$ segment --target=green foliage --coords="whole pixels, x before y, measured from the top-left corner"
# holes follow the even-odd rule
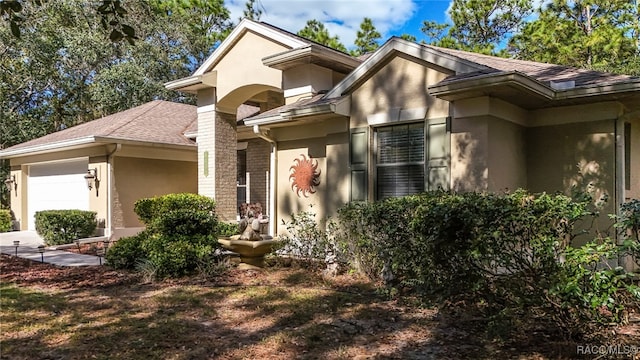
[[[369,203],[355,203],[349,204],[339,210],[340,236],[340,247],[346,259],[352,267],[374,279],[378,278],[386,262],[391,262],[392,268],[397,269],[405,265],[393,260],[399,256],[410,256],[416,252],[407,243],[413,241],[414,236],[410,226],[411,219],[416,208],[422,200],[422,196],[408,196],[397,198],[389,198],[379,202]],[[399,253],[403,251],[410,251],[404,255]]]
[[[243,17],[239,20],[242,20],[242,18],[246,18],[255,21],[259,21],[261,17],[263,12],[258,6],[258,4],[256,4],[256,0],[248,0],[245,4],[245,8],[243,11]]]
[[[217,229],[216,234],[222,237],[225,237],[234,235],[239,233],[239,227],[237,223],[233,223],[219,222],[217,225]]]
[[[495,53],[496,47],[509,35],[516,31],[530,14],[532,9],[531,1],[525,0],[484,1],[479,0],[453,0],[449,12],[452,21],[452,25],[438,23],[431,21],[425,21],[421,30],[427,37],[427,42],[433,45],[490,54]]]
[[[586,331],[585,325],[593,321],[619,321],[626,303],[640,299],[636,278],[621,268],[606,266],[630,249],[605,238],[578,248],[570,247],[575,224],[590,214],[591,198],[578,202],[564,195],[531,194],[521,190],[510,194],[455,193],[438,191],[373,203],[345,205],[339,212],[341,254],[359,270],[374,279],[383,278],[388,286],[400,286],[444,306],[455,304],[474,304],[491,319],[490,326],[496,334],[509,334],[509,328],[530,319],[529,314],[544,314],[570,336]],[[633,218],[636,213],[632,212],[623,219]],[[636,207],[629,205],[624,209]]]
[[[562,266],[561,277],[555,285],[550,289],[549,294],[557,308],[552,314],[560,322],[567,324],[580,324],[591,319],[605,323],[622,320],[626,297],[637,293],[638,287],[633,284],[635,276],[631,273],[626,273],[622,267],[611,267],[610,263],[614,262],[621,253],[621,249],[609,237],[601,240],[592,242],[578,248],[567,248],[565,252],[566,259]],[[635,294],[636,300],[640,300],[640,294]],[[570,329],[575,332],[580,329]]]
[[[182,102],[194,102],[193,97],[166,89],[163,83],[192,74],[196,69],[228,33],[231,26],[229,14],[222,1],[188,0],[124,2],[105,0],[91,6],[75,1],[21,1],[24,20],[20,25],[21,37],[16,39],[7,26],[0,26],[0,96],[3,100],[0,109],[0,148],[6,148],[44,135],[158,99]],[[123,40],[139,36],[133,47],[126,41],[110,42],[105,40],[111,34]],[[106,30],[102,27],[105,20],[110,27]],[[135,23],[135,33],[129,26]]]
[[[297,34],[298,35],[318,43],[343,52],[346,52],[346,48],[339,40],[339,36],[331,36],[323,23],[317,20],[308,20],[304,28],[300,30]]]
[[[359,56],[368,53],[370,53],[378,49],[380,45],[378,42],[381,37],[381,35],[376,29],[371,19],[365,17],[360,25],[360,29],[356,32],[356,38],[353,44],[357,47],[349,53],[353,56]]]
[[[74,240],[92,236],[97,226],[96,216],[96,212],[79,210],[47,210],[45,211],[37,211],[35,214],[35,225],[37,233],[44,239],[47,245],[57,245],[70,243]]]
[[[626,255],[632,256],[637,265],[640,266],[640,199],[633,199],[624,203],[620,207],[620,214],[616,216],[612,216],[616,222],[614,226],[618,229],[620,237],[624,240],[622,242],[623,244],[622,249]]]
[[[611,1],[604,3],[585,1],[572,2],[565,0],[555,0],[540,9],[537,19],[527,23],[519,34],[510,39],[509,47],[519,58],[598,70],[636,74],[640,73],[639,61],[640,53],[638,46],[640,26],[638,20],[640,8],[628,1]]]
[[[205,196],[186,193],[182,193],[138,200],[134,206],[134,210],[141,220],[147,227],[145,231],[133,237],[121,239],[108,251],[106,258],[109,264],[117,268],[138,269],[144,269],[145,273],[152,273],[158,277],[174,277],[186,275],[202,268],[205,263],[215,260],[210,256],[217,247],[217,233],[226,228],[218,220],[215,210],[215,201]],[[124,240],[123,246],[118,245]]]
[[[0,209],[0,233],[10,231],[12,227],[12,221],[11,214],[10,210]]]
[[[137,262],[145,257],[145,253],[142,247],[142,243],[149,237],[149,233],[144,231],[134,236],[126,237],[121,238],[110,247],[105,255],[106,262],[111,266],[117,269],[135,269]]]
[[[285,223],[288,232],[288,236],[281,236],[276,250],[276,254],[289,256],[298,259],[304,264],[308,266],[312,265],[316,261],[324,261],[331,257],[331,261],[339,255],[339,250],[335,241],[334,235],[335,231],[335,225],[330,219],[324,227],[316,221],[316,215],[310,211],[303,211],[291,215],[291,219]]]
[[[141,220],[147,227],[147,229],[155,233],[163,234],[168,236],[189,235],[213,235],[219,225],[215,213],[215,201],[205,196],[188,193],[181,193],[179,194],[170,194],[158,197],[144,199],[138,200],[134,206],[134,210]]]

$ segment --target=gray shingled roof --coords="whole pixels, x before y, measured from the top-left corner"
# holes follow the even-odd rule
[[[272,117],[288,110],[301,109],[309,107],[337,101],[340,98],[328,99],[323,99],[324,93],[320,93],[312,96],[308,98],[303,98],[293,103],[281,106],[264,112],[250,118],[251,120],[255,120]]]
[[[15,150],[68,141],[94,136],[114,139],[177,145],[187,145],[196,146],[193,141],[184,136],[184,131],[197,121],[197,113],[196,106],[165,101],[157,100],[127,110],[40,137],[11,147],[4,150]]]
[[[623,82],[638,79],[638,77],[601,72],[569,67],[559,65],[499,57],[421,44],[421,46],[459,58],[486,67],[485,69],[473,72],[449,76],[438,84],[445,84],[461,80],[470,79],[489,74],[497,74],[505,72],[519,72],[549,86],[550,81],[557,82],[575,81],[575,87],[599,84],[598,85]],[[337,101],[341,98],[326,99],[323,94],[317,94],[312,97],[273,109],[250,118],[252,120],[256,120],[270,117],[286,111],[299,110]],[[364,59],[368,58],[371,54],[367,54]]]
[[[556,82],[575,81],[575,86],[578,87],[598,84],[598,85],[623,82],[636,79],[636,77],[569,67],[559,65],[492,56],[428,45],[422,45],[422,46],[488,67],[488,69],[476,72],[451,76],[440,83],[441,84],[459,80],[472,78],[476,76],[493,73],[515,71],[522,73],[534,79],[547,85],[552,81]]]

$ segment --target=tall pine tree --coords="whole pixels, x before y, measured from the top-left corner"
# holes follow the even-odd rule
[[[340,51],[345,52],[347,51],[346,47],[340,42],[338,36],[331,36],[323,23],[317,20],[313,19],[314,20],[308,20],[304,28],[297,33],[298,35],[321,44]]]
[[[371,19],[365,17],[360,25],[360,29],[357,31],[356,38],[354,42],[355,48],[350,53],[354,56],[358,56],[375,51],[380,46],[378,42],[381,37],[381,35],[376,29]]]

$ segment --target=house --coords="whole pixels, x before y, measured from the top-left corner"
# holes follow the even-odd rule
[[[116,141],[117,136],[93,136],[82,141],[65,138],[38,148],[38,140],[1,151],[0,157],[9,158],[19,189],[34,186],[29,173],[50,172],[46,162],[79,158],[76,174],[95,168],[113,192],[92,194],[88,208],[100,209],[98,217],[107,219],[108,230],[139,225],[131,218],[115,214],[131,210],[134,198],[123,202],[119,191],[131,191],[127,180],[118,180],[118,175],[137,179],[135,199],[152,194],[143,190],[154,182],[172,183],[195,171],[193,190],[216,199],[218,215],[224,220],[235,221],[240,203],[262,203],[263,213],[269,216],[269,233],[285,233],[284,219],[311,206],[319,218],[334,215],[343,204],[353,201],[370,201],[440,188],[462,191],[500,191],[524,188],[534,192],[589,190],[600,200],[607,200],[604,211],[612,214],[625,199],[640,198],[640,78],[564,67],[556,65],[501,58],[413,43],[393,37],[374,53],[358,59],[270,25],[244,19],[191,76],[164,84],[169,89],[196,94],[195,122],[184,137],[185,122],[174,140],[153,138],[158,130],[178,124],[178,117],[150,117],[144,127],[151,138]],[[19,197],[12,209],[25,220],[33,213],[28,201],[41,202],[40,194],[55,190],[38,190],[37,181],[35,194]],[[151,159],[163,169],[152,175],[144,168]],[[132,163],[119,175],[119,161]],[[160,166],[161,161],[170,161],[175,166]],[[103,205],[93,205],[99,198]]]
[[[244,19],[192,76],[167,83],[166,88],[197,94],[198,192],[215,198],[222,218],[236,219],[238,201],[260,202],[271,217],[270,233],[285,232],[282,220],[311,206],[320,217],[334,215],[339,207],[350,201],[370,201],[440,188],[462,191],[500,191],[524,188],[534,192],[570,192],[574,189],[589,190],[600,200],[607,200],[604,211],[612,214],[623,200],[640,197],[640,78],[519,60],[501,58],[419,44],[393,37],[367,58],[356,58],[304,39],[273,26]],[[260,108],[260,113],[238,122],[235,114],[242,103]]]
[[[197,192],[197,155],[195,141],[191,138],[197,117],[196,106],[162,101],[153,101],[131,109],[59,131],[0,151],[0,158],[9,159],[11,170],[9,181],[11,207],[21,230],[35,230],[34,215],[36,211],[58,209],[76,209],[97,211],[100,235],[115,237],[134,234],[143,227],[133,211],[134,202],[141,198],[176,192]]]

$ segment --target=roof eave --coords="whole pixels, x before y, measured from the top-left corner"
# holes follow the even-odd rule
[[[538,81],[519,72],[503,72],[499,73],[487,74],[467,79],[463,79],[443,84],[436,84],[428,87],[429,93],[441,99],[450,101],[462,98],[464,93],[471,93],[503,85],[513,85],[530,94],[536,95],[546,100],[555,101],[584,98],[614,94],[640,91],[640,79],[630,82],[607,84],[598,84],[562,90],[555,90]]]
[[[179,149],[190,149],[195,147],[195,144],[174,144],[144,141],[112,137],[94,136],[89,136],[63,141],[43,144],[20,148],[13,150],[9,149],[5,150],[0,150],[0,159],[7,159],[25,156],[39,155],[64,150],[68,150],[86,147],[99,144],[112,144],[116,143],[120,144],[148,146],[160,148]]]
[[[545,85],[519,72],[500,72],[502,73],[486,74],[468,79],[464,79],[443,84],[436,84],[428,87],[429,93],[434,96],[449,101],[458,99],[461,94],[473,92],[475,90],[485,90],[489,88],[504,85],[513,85],[527,92],[549,100],[554,99],[556,91]]]
[[[640,92],[640,78],[630,81],[626,81],[621,83],[603,84],[597,84],[579,87],[572,89],[557,92],[555,98],[557,100],[571,99],[585,97],[599,96],[619,93],[636,92]]]
[[[194,75],[187,77],[171,81],[164,84],[165,88],[170,90],[174,90],[186,92],[191,93],[197,93],[197,91],[202,89],[216,87],[217,83],[217,71],[212,71],[202,75]]]
[[[455,74],[475,71],[487,69],[487,67],[458,57],[399,38],[393,38],[388,41],[335,86],[327,95],[328,98],[335,98],[343,95],[355,87],[365,78],[379,66],[395,54],[400,53],[405,54],[448,70]]]
[[[31,146],[23,147],[12,150],[10,148],[5,150],[0,150],[0,159],[6,158],[7,159],[20,156],[41,154],[42,153],[47,153],[60,150],[65,148],[69,148],[87,145],[90,144],[95,143],[97,140],[95,136],[87,136],[85,137],[62,141]]]
[[[327,48],[314,44],[309,45],[269,56],[262,59],[263,65],[280,70],[285,70],[297,65],[302,62],[308,63],[325,62],[331,66],[337,71],[349,71],[354,69],[361,64],[361,61],[349,55]]]
[[[116,143],[124,145],[133,145],[150,147],[168,149],[174,149],[178,150],[183,149],[192,149],[197,147],[196,143],[192,144],[178,144],[158,142],[137,140],[123,138],[109,137],[96,137],[96,143]]]
[[[350,96],[345,96],[345,97],[335,102],[309,106],[298,109],[292,109],[280,112],[276,115],[261,118],[257,116],[257,118],[253,120],[250,118],[245,119],[244,123],[248,126],[276,124],[297,121],[305,118],[309,118],[331,114],[348,117],[349,116],[350,102]]]

